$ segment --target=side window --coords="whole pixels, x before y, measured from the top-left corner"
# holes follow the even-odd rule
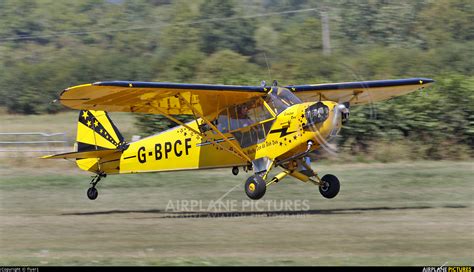
[[[229,130],[229,120],[228,109],[226,109],[219,113],[217,120],[217,128],[220,132],[225,133],[227,133]]]
[[[261,99],[257,99],[254,105],[253,109],[253,113],[255,121],[258,122],[263,121],[269,119],[273,117],[268,110],[263,104],[263,102]]]
[[[223,110],[218,114],[217,118],[210,122],[221,132],[226,133],[240,129],[244,131],[233,133],[239,140],[242,146],[248,146],[254,144],[258,141],[264,140],[266,134],[273,121],[266,122],[263,124],[256,125],[256,123],[266,120],[272,119],[273,116],[265,106],[262,99],[255,99],[246,103],[233,106]],[[204,121],[200,124],[199,128],[202,133],[212,130]],[[212,133],[217,134],[213,130]]]
[[[240,128],[246,127],[252,125],[255,121],[256,120],[252,120],[251,115],[252,117],[252,113],[250,105],[246,103],[247,104],[243,104],[236,107],[237,113],[238,123]]]
[[[240,128],[238,119],[237,114],[237,109],[235,106],[228,108],[229,112],[229,116],[230,128],[231,131]]]
[[[229,120],[229,128],[233,135],[239,143],[242,148],[245,148],[256,144],[265,140],[265,137],[274,121],[273,116],[264,104],[263,100],[259,98],[251,100],[247,103],[230,107],[228,112]],[[267,120],[269,121],[260,124],[258,123]]]
[[[265,140],[265,135],[264,128],[262,124],[256,126],[252,126],[249,130],[243,131],[236,131],[232,133],[242,148],[248,147],[261,142]]]
[[[240,105],[234,106],[229,108],[230,126],[230,131],[249,126],[255,123],[255,115],[252,111],[252,109],[248,103]]]
[[[261,99],[254,99],[247,103],[239,105],[234,106],[229,108],[229,119],[230,125],[229,127],[230,131],[254,125],[256,123],[273,118],[272,114],[268,110]]]

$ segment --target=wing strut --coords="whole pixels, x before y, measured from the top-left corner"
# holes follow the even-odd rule
[[[359,95],[360,94],[364,92],[360,90],[354,90],[354,91],[351,98],[350,97],[349,102],[352,102],[353,100],[357,100]],[[370,97],[370,93],[368,93],[369,95]]]
[[[205,136],[202,132],[198,131],[179,120],[166,113],[159,108],[155,106],[155,110],[159,112],[161,114],[179,125],[181,125],[197,134],[204,138]],[[244,159],[250,162],[252,161],[246,156],[243,156],[239,153],[235,153],[235,152],[222,145],[216,140],[211,140],[211,142],[216,144],[220,146],[227,151],[228,151],[232,154],[240,158],[240,159]],[[196,116],[194,116],[197,124],[199,127]],[[227,141],[225,136],[222,138]],[[193,107],[193,111],[194,113],[194,109]]]
[[[221,132],[206,118],[193,107],[191,103],[184,98],[179,92],[178,94],[177,94],[181,101],[183,101],[193,112],[195,114],[199,117],[203,119],[210,128],[214,131],[235,149],[239,154],[240,155],[247,160],[247,162],[251,163],[252,161],[243,151],[240,147],[236,145],[232,142]]]

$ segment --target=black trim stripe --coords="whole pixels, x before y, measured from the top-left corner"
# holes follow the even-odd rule
[[[264,87],[260,86],[225,85],[203,84],[169,83],[171,82],[152,82],[130,81],[104,81],[91,84],[97,86],[111,86],[122,87],[145,88],[170,89],[183,90],[197,90],[220,91],[233,91],[256,92],[266,93],[272,86],[268,86]],[[433,83],[434,79],[424,78],[409,78],[405,79],[379,80],[354,82],[334,83],[311,85],[290,85],[284,87],[297,91],[347,89],[356,89],[400,86],[405,85],[421,85]]]
[[[197,90],[220,91],[234,91],[253,92],[257,92],[266,93],[265,89],[269,90],[271,87],[253,86],[227,85],[200,84],[169,83],[167,82],[151,82],[129,81],[105,81],[103,82],[98,82],[91,84],[97,86],[113,86],[122,87],[145,88],[172,89],[183,90]]]
[[[87,144],[88,143],[77,142],[78,149],[77,147],[78,152],[94,151],[101,150],[108,150],[108,148],[103,148],[105,147],[98,146]]]
[[[286,86],[285,88],[291,89],[297,92],[300,91],[336,90],[347,89],[363,89],[370,88],[391,87],[407,85],[420,85],[420,86],[434,82],[434,79],[424,78],[410,78],[406,79],[385,80],[363,81],[357,82],[337,83],[333,83],[313,85],[304,85]]]

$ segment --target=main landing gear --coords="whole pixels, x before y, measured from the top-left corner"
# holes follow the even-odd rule
[[[95,200],[98,196],[98,191],[95,187],[97,184],[101,179],[101,178],[105,178],[107,175],[104,173],[100,173],[93,177],[93,178],[90,183],[91,185],[91,186],[87,191],[87,197],[91,200]]]
[[[259,175],[251,175],[247,180],[245,184],[245,191],[248,197],[255,200],[259,199],[264,196],[264,195],[266,191],[266,187],[267,185],[263,178]]]
[[[278,182],[287,176],[290,175],[304,182],[308,182],[309,181],[319,187],[319,191],[322,196],[329,199],[334,197],[339,193],[340,187],[340,182],[336,176],[328,174],[320,178],[317,172],[313,171],[311,168],[309,158],[307,156],[310,151],[313,144],[313,141],[308,141],[308,146],[306,151],[280,161],[272,161],[268,159],[262,159],[253,162],[258,168],[263,170],[257,172],[252,176],[248,178],[245,184],[245,191],[248,197],[255,200],[262,198],[266,191],[266,187]],[[279,166],[284,170],[275,176],[271,180],[267,181],[267,177],[269,173],[274,166]]]
[[[319,190],[322,196],[329,199],[335,197],[338,193],[340,189],[340,183],[337,177],[333,175],[329,174],[327,174],[321,178],[322,185],[320,187],[319,185]]]
[[[329,174],[325,175],[321,178],[304,162],[298,161],[294,161],[281,167],[285,169],[267,182],[266,180],[269,170],[263,173],[258,173],[250,176],[245,183],[245,191],[248,197],[254,200],[258,200],[264,196],[267,187],[280,181],[287,176],[290,175],[304,182],[308,182],[309,181],[319,187],[319,191],[322,196],[329,199],[333,198],[340,192],[340,184],[339,180],[336,176]],[[306,170],[298,170],[298,166],[302,164],[306,164]]]

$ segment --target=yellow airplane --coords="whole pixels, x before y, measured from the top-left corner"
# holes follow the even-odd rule
[[[340,190],[339,178],[329,174],[320,177],[311,167],[308,160],[309,153],[319,148],[336,135],[349,116],[349,107],[385,100],[421,89],[433,83],[433,79],[421,78],[352,82],[278,87],[276,81],[269,87],[263,81],[261,86],[245,86],[122,81],[99,82],[71,87],[64,90],[60,95],[59,101],[67,107],[80,110],[77,126],[77,147],[75,152],[46,156],[42,158],[54,158],[75,159],[78,167],[96,174],[86,195],[93,201],[98,195],[96,184],[108,174],[123,174],[219,168],[232,168],[232,174],[237,175],[240,167],[254,173],[245,181],[245,191],[250,199],[260,199],[265,193],[268,186],[278,182],[289,175],[304,182],[310,182],[318,186],[323,198],[334,198]],[[155,135],[128,144],[108,116],[107,112],[131,112],[163,115],[180,125]],[[184,124],[173,116],[183,114],[195,116],[193,121]],[[269,173],[274,168],[281,168],[281,172],[270,178]]]

